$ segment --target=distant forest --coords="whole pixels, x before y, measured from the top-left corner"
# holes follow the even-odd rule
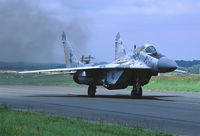
[[[184,61],[186,60],[176,60],[176,64],[177,63],[179,67],[183,67],[187,68],[191,67],[195,65],[200,65],[200,60]]]
[[[0,62],[0,70],[18,70],[16,71],[21,70],[32,70],[47,69],[60,68],[64,68],[65,66],[65,64],[49,63],[33,63],[17,62]]]

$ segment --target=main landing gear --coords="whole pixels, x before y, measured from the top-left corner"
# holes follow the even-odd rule
[[[89,85],[88,90],[88,96],[90,97],[94,97],[96,92],[96,86],[94,85]]]

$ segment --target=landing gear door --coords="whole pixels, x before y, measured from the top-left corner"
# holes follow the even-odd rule
[[[110,70],[112,71],[108,71],[107,74],[107,83],[108,85],[112,85],[116,84],[116,83],[119,79],[123,73],[125,71],[121,70]]]

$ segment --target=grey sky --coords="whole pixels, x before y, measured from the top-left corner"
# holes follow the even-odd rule
[[[148,43],[154,44],[160,52],[173,59],[186,59],[184,60],[200,59],[200,53],[199,55],[200,45],[200,0],[122,0],[73,0],[69,1],[61,0],[40,0],[39,3],[40,8],[49,16],[52,18],[67,24],[73,20],[79,21],[84,24],[82,29],[87,35],[87,42],[82,43],[86,50],[83,50],[76,46],[74,50],[77,50],[78,54],[90,54],[96,57],[97,61],[110,61],[114,60],[114,39],[117,32],[120,32],[126,49],[130,51],[135,43],[138,46]],[[54,48],[55,57],[56,57],[55,61],[60,62],[64,61],[62,46],[60,44],[59,38],[57,38],[56,44]],[[58,37],[62,34],[58,32]]]
[[[155,44],[158,50],[173,59],[184,59],[188,60],[195,59],[200,59],[199,51],[200,49],[200,1],[196,0],[124,0],[125,1],[117,0],[109,0],[111,1],[103,0],[75,0],[68,2],[64,2],[61,0],[53,1],[55,0],[47,0],[42,2],[42,7],[53,16],[63,20],[68,20],[68,18],[73,18],[74,15],[79,16],[83,16],[83,18],[89,27],[90,34],[89,32],[90,37],[87,45],[89,52],[96,56],[97,59],[104,59],[112,61],[114,54],[114,37],[118,31],[122,34],[123,41],[127,50],[131,50],[133,44],[140,45],[147,43]],[[69,13],[68,8],[73,9],[73,12]]]

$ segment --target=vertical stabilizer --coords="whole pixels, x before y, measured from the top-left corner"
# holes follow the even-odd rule
[[[120,35],[119,31],[116,36],[115,43],[115,60],[119,60],[125,56],[126,54],[125,48],[124,48],[122,40],[120,36]]]
[[[66,67],[76,67],[80,65],[81,64],[75,55],[74,55],[72,47],[68,41],[66,39],[66,35],[64,31],[62,34],[62,40],[64,51],[65,59]]]
[[[63,31],[62,36],[62,40],[64,51],[65,59],[65,63],[67,67],[68,64],[68,60],[66,50],[66,35]]]

